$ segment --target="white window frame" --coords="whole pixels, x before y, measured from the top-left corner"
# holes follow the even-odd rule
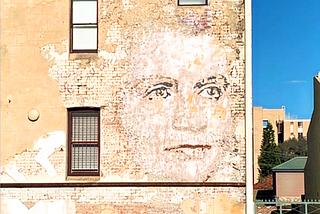
[[[71,0],[71,6],[70,29],[70,53],[98,53],[98,0]],[[97,8],[91,7],[86,11],[75,11],[77,7],[76,8],[76,3],[86,3],[90,4],[95,3],[96,7]],[[77,14],[87,14],[90,12],[90,9],[94,11],[91,12],[96,14],[89,14],[88,18],[77,16],[77,18],[73,17]],[[92,17],[96,17],[93,20]],[[81,20],[75,20],[79,18]],[[92,16],[90,20],[90,15]],[[85,20],[88,19],[88,21]]]
[[[178,0],[178,6],[203,6],[208,5],[208,0]]]

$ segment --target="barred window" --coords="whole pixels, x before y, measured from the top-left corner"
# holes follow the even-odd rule
[[[95,108],[77,108],[75,109],[69,109],[68,112],[68,153],[68,175],[82,175],[86,176],[93,175],[99,175],[100,155],[100,122],[99,109]]]
[[[98,7],[97,0],[71,0],[71,6],[70,37],[70,45],[71,45],[70,49],[71,53],[96,53],[98,48]]]

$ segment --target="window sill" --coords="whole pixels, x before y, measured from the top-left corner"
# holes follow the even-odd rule
[[[86,59],[86,60],[90,59],[94,60],[98,59],[98,53],[69,53],[69,59],[72,60],[79,60]]]
[[[93,181],[98,181],[100,180],[100,176],[67,176],[66,179],[66,181],[88,181],[86,182],[90,181],[88,182]]]

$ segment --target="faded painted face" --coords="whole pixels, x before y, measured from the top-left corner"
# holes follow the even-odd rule
[[[221,162],[221,155],[225,146],[231,142],[232,131],[230,106],[228,100],[228,83],[226,67],[226,54],[213,37],[203,36],[190,38],[166,32],[150,35],[143,42],[138,44],[131,53],[131,60],[128,69],[129,74],[122,91],[123,107],[121,111],[121,116],[135,160],[149,173],[163,180],[169,180],[178,181],[182,180],[195,181],[207,180]]]

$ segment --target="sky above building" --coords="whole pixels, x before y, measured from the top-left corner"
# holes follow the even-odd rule
[[[261,106],[264,108],[280,108],[285,105],[286,114],[301,119],[306,119],[310,118],[313,110],[313,77],[317,75],[320,70],[320,0],[252,0],[253,48],[253,106]]]

